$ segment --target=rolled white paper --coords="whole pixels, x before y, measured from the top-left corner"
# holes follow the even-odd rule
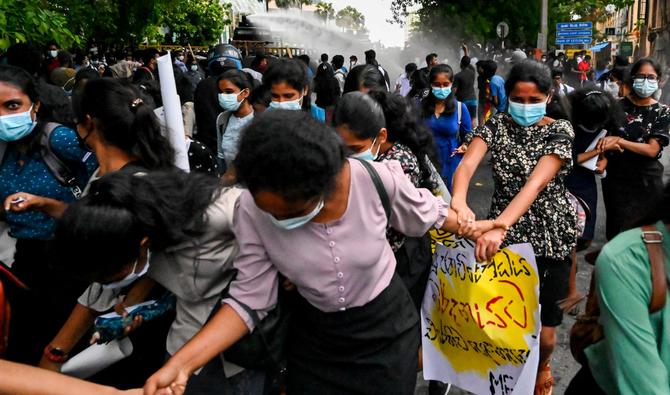
[[[71,376],[83,379],[90,377],[117,362],[131,355],[133,351],[133,346],[129,338],[126,337],[120,340],[114,340],[106,344],[101,345],[97,344],[92,345],[70,359],[62,366],[61,373]]]
[[[167,137],[175,152],[175,165],[186,172],[190,171],[186,146],[186,142],[184,128],[180,99],[177,93],[173,71],[172,60],[169,51],[167,54],[158,58],[158,69],[160,80],[160,85],[167,133]]]

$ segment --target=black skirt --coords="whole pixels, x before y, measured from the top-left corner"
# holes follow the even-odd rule
[[[296,304],[292,319],[288,353],[287,394],[349,395],[356,394],[414,394],[418,362],[418,351],[420,339],[419,318],[407,289],[398,277],[394,276],[389,286],[377,297],[366,305],[339,312],[326,313],[319,310],[301,298]]]

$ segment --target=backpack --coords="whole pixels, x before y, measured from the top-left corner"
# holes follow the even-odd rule
[[[40,137],[40,153],[45,164],[52,174],[61,185],[70,189],[74,197],[77,199],[81,198],[82,194],[82,189],[77,183],[76,173],[63,161],[55,154],[51,145],[50,137],[54,130],[62,125],[53,122],[49,122],[45,126]]]
[[[570,347],[573,357],[581,364],[585,366],[588,362],[584,350],[589,346],[596,343],[604,338],[603,327],[599,324],[600,312],[595,287],[595,273],[592,277],[584,313],[578,316],[570,332]],[[657,229],[655,225],[642,226],[642,238],[647,249],[650,264],[652,291],[649,306],[649,313],[652,314],[664,308],[666,301],[668,284],[665,268],[665,255],[662,244],[662,235]]]

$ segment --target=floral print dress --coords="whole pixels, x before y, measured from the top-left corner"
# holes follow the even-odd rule
[[[608,152],[607,177],[602,181],[603,195],[607,215],[606,234],[607,238],[611,239],[621,232],[635,226],[640,218],[654,205],[655,201],[663,192],[663,166],[659,160],[661,153],[656,157],[650,157],[627,151],[622,153],[614,152]],[[658,103],[647,106],[637,106],[629,98],[624,98],[620,102],[626,114],[626,120],[623,128],[612,133],[614,136],[621,137],[629,141],[640,143],[646,143],[653,139],[657,141],[661,147],[667,146],[670,141],[668,130],[670,123],[670,109],[665,105]]]
[[[493,175],[495,187],[489,218],[495,219],[502,213],[524,186],[542,156],[555,155],[564,161],[559,173],[538,196],[527,212],[509,230],[503,244],[531,243],[536,256],[554,259],[562,259],[569,255],[576,243],[577,233],[575,212],[568,200],[567,193],[563,180],[572,168],[572,142],[574,134],[571,124],[565,120],[558,120],[548,125],[523,127],[515,123],[507,113],[497,113],[483,126],[475,130],[474,137],[479,137],[485,142],[492,157]]]

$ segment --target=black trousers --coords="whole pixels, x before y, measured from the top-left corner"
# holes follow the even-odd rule
[[[8,298],[11,308],[11,316],[7,360],[34,365],[38,363],[48,342],[52,340],[69,316],[76,303],[77,299],[85,289],[87,284],[68,278],[52,267],[52,256],[49,251],[49,241],[39,240],[18,239],[16,246],[15,261],[11,269],[14,274],[29,287],[29,291],[13,288],[8,289]]]
[[[564,395],[579,395],[583,394],[594,395],[605,395],[605,393],[597,384],[588,366],[583,366],[577,373],[570,383]]]

